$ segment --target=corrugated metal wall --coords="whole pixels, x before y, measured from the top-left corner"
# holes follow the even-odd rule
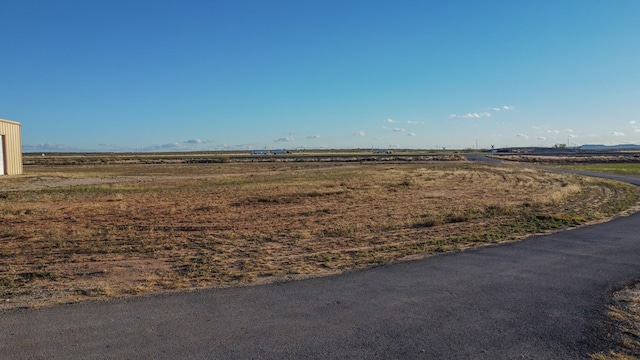
[[[7,175],[18,175],[23,173],[22,152],[21,131],[21,127],[20,123],[7,120],[0,119],[0,135],[4,136],[4,154],[5,158],[4,165],[5,166],[4,173]]]

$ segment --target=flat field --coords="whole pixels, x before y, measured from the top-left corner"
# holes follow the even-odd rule
[[[611,181],[514,167],[489,167],[460,162],[383,164],[296,162],[270,163],[56,165],[27,165],[25,176],[0,178],[0,309],[44,306],[95,299],[209,287],[237,286],[333,274],[421,256],[520,239],[531,234],[600,221],[636,206],[640,197],[636,187]]]
[[[589,164],[567,165],[558,165],[557,167],[575,170],[588,171],[598,172],[602,172],[626,175],[640,176],[640,163],[621,163],[615,164]]]

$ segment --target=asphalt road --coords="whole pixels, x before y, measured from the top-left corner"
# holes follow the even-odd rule
[[[252,287],[202,291],[61,306],[38,310],[20,310],[0,314],[0,359],[585,359],[588,353],[605,348],[609,343],[603,313],[611,291],[640,278],[640,213],[599,225],[531,238],[520,242],[443,255],[330,277]],[[629,179],[639,185],[640,179]]]

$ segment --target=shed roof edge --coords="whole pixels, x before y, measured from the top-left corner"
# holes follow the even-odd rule
[[[3,122],[17,125],[21,125],[21,123],[15,121],[3,119],[0,118],[0,122]]]

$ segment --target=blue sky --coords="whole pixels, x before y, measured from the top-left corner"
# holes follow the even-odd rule
[[[640,0],[486,1],[273,0],[139,1],[103,0],[16,1],[0,0],[0,118],[22,122],[23,151],[146,151],[287,148],[457,148],[509,146],[640,143]]]

